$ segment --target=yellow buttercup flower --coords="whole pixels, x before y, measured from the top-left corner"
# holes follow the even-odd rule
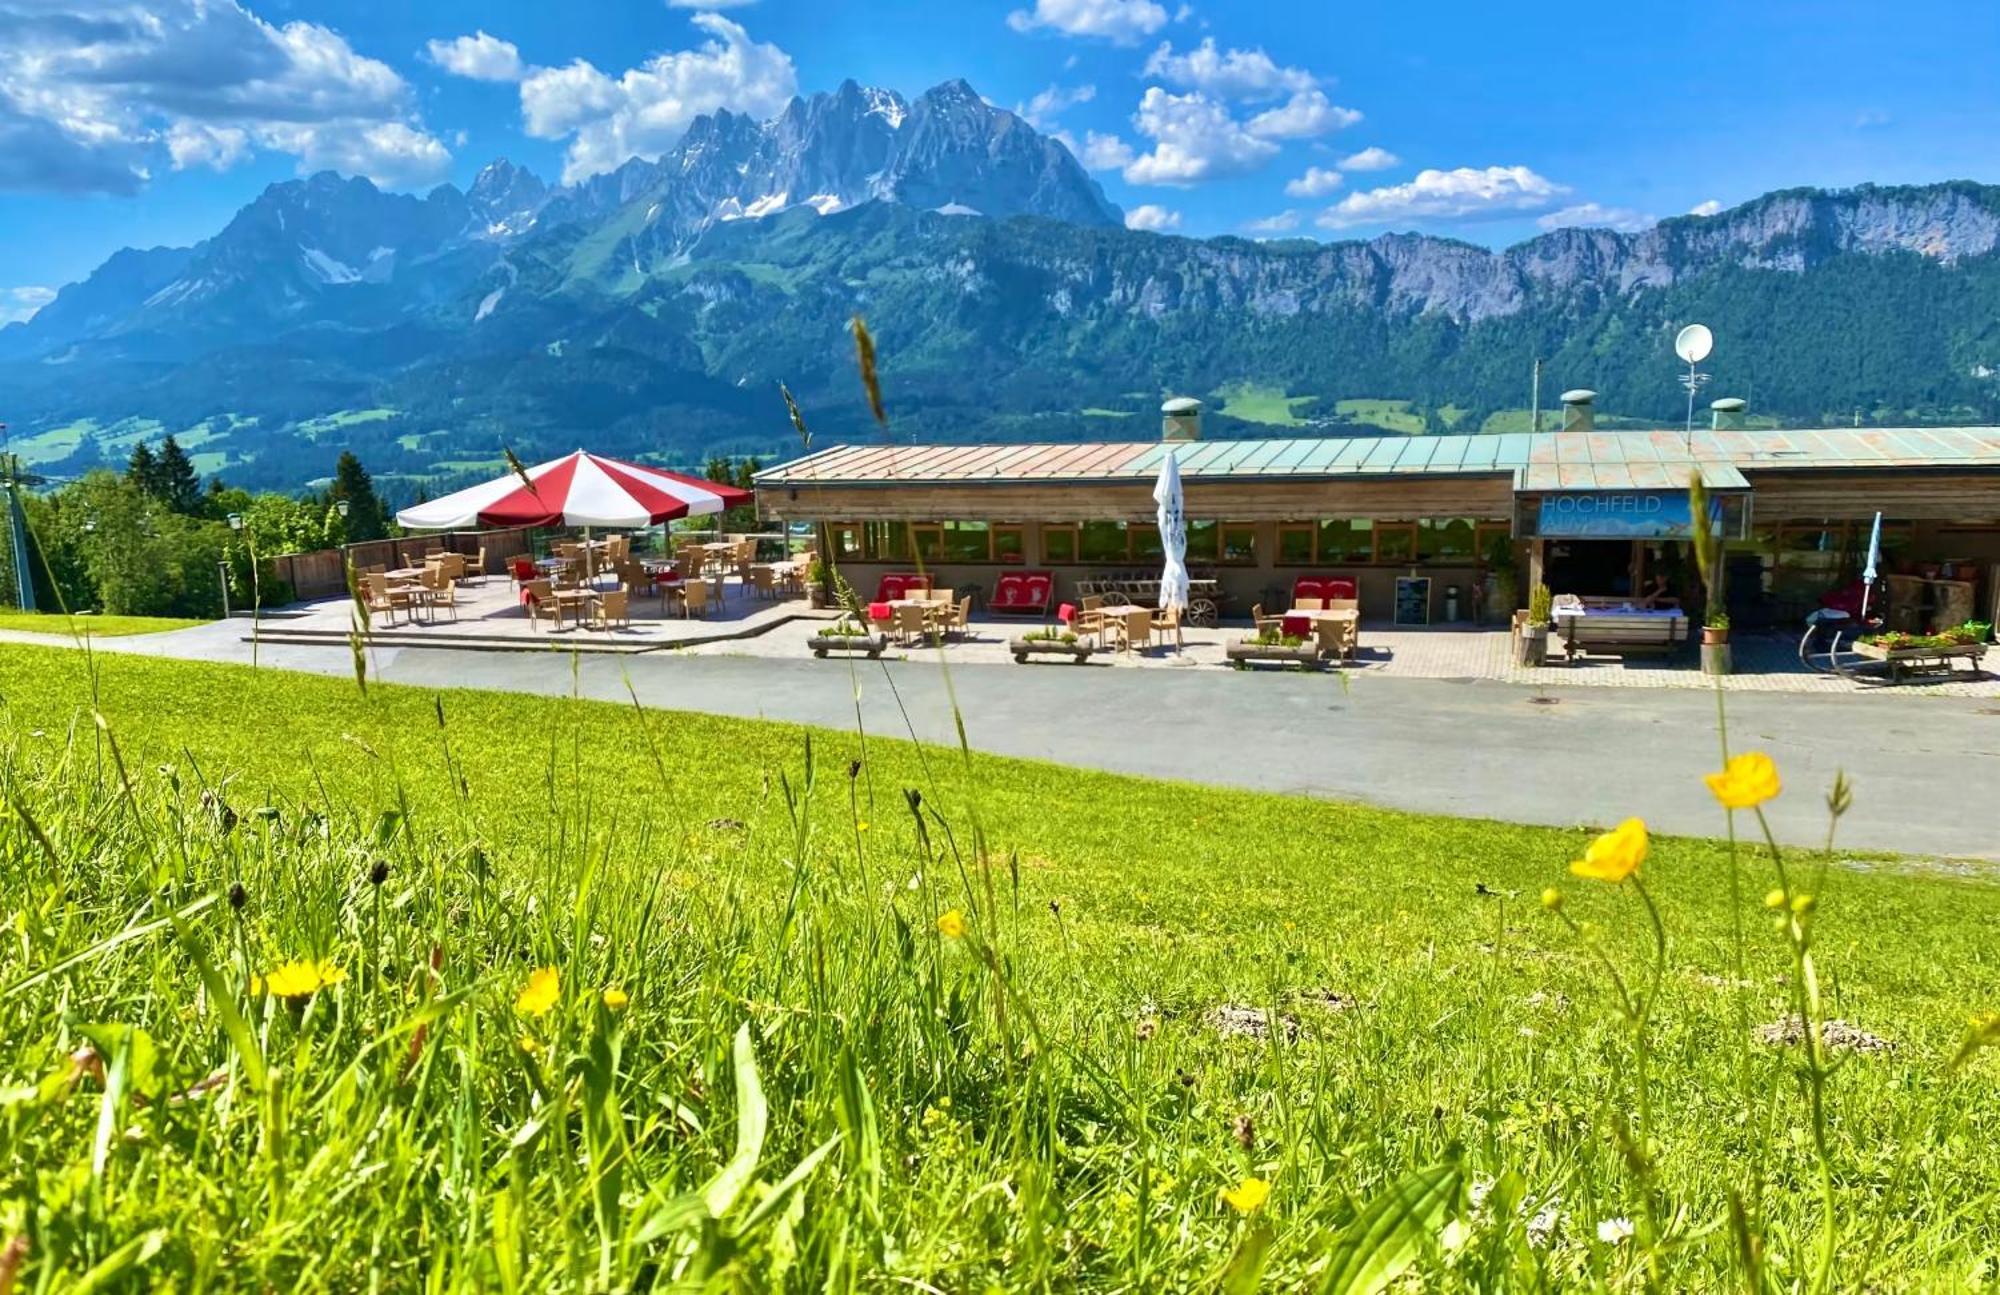
[[[268,992],[274,996],[289,1000],[306,998],[319,990],[346,980],[346,972],[328,961],[296,960],[282,965],[263,977],[252,977],[251,990],[253,994]]]
[[[1240,1214],[1247,1215],[1256,1211],[1266,1203],[1271,1189],[1268,1181],[1254,1177],[1246,1177],[1235,1187],[1222,1190],[1219,1194],[1222,1201]]]
[[[1727,809],[1736,810],[1752,809],[1777,796],[1782,788],[1774,762],[1762,752],[1750,752],[1731,758],[1720,772],[1705,776],[1705,782],[1720,803]]]
[[[1648,838],[1644,820],[1635,817],[1624,821],[1611,831],[1598,836],[1587,849],[1584,857],[1571,863],[1570,871],[1577,876],[1616,884],[1635,874],[1648,854]]]
[[[1548,887],[1541,893],[1541,902],[1544,908],[1553,911],[1561,910],[1564,900],[1563,896],[1557,888]]]
[[[960,910],[952,909],[938,917],[936,925],[939,932],[948,938],[955,939],[961,938],[967,929],[964,916]]]
[[[629,995],[622,988],[615,986],[605,988],[602,992],[601,999],[605,1007],[614,1012],[623,1010],[629,1003]]]
[[[553,967],[543,967],[532,972],[518,995],[514,1006],[516,1013],[527,1016],[542,1016],[556,1006],[560,993],[559,971]]]

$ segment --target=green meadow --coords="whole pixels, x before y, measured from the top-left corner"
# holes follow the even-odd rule
[[[1160,1290],[1977,1289],[2000,1277],[2000,1058],[1967,1019],[2000,1003],[2000,890],[1985,871],[1847,854],[1734,855],[1719,841],[1659,838],[1623,882],[1572,876],[1594,835],[1119,777],[837,732],[570,700],[442,690],[6,644],[0,656],[0,1133],[0,1290]],[[1800,1002],[1833,1043],[1813,1049],[1782,1038]],[[872,666],[827,685],[881,687]]]

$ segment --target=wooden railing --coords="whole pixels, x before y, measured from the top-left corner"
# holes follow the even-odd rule
[[[474,558],[484,548],[486,574],[504,570],[507,559],[530,551],[530,528],[511,528],[503,530],[469,531],[360,542],[337,548],[279,555],[271,559],[277,576],[288,583],[300,600],[338,596],[347,593],[347,571],[350,564],[357,569],[378,565],[392,568],[422,565],[425,553],[439,547]]]

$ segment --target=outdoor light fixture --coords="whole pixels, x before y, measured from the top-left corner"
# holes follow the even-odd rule
[[[229,513],[226,518],[228,526],[234,531],[240,531],[243,529],[244,519],[240,513]]]
[[[349,515],[350,507],[350,501],[344,497],[335,501],[334,506],[336,512],[340,517],[345,518]]]

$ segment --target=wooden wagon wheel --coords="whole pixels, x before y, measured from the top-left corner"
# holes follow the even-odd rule
[[[1106,608],[1123,607],[1131,605],[1131,600],[1122,589],[1112,588],[1107,588],[1101,596],[1101,606]]]
[[[1196,595],[1189,600],[1187,615],[1188,622],[1192,625],[1211,628],[1219,624],[1219,609],[1215,598],[1205,595]]]

